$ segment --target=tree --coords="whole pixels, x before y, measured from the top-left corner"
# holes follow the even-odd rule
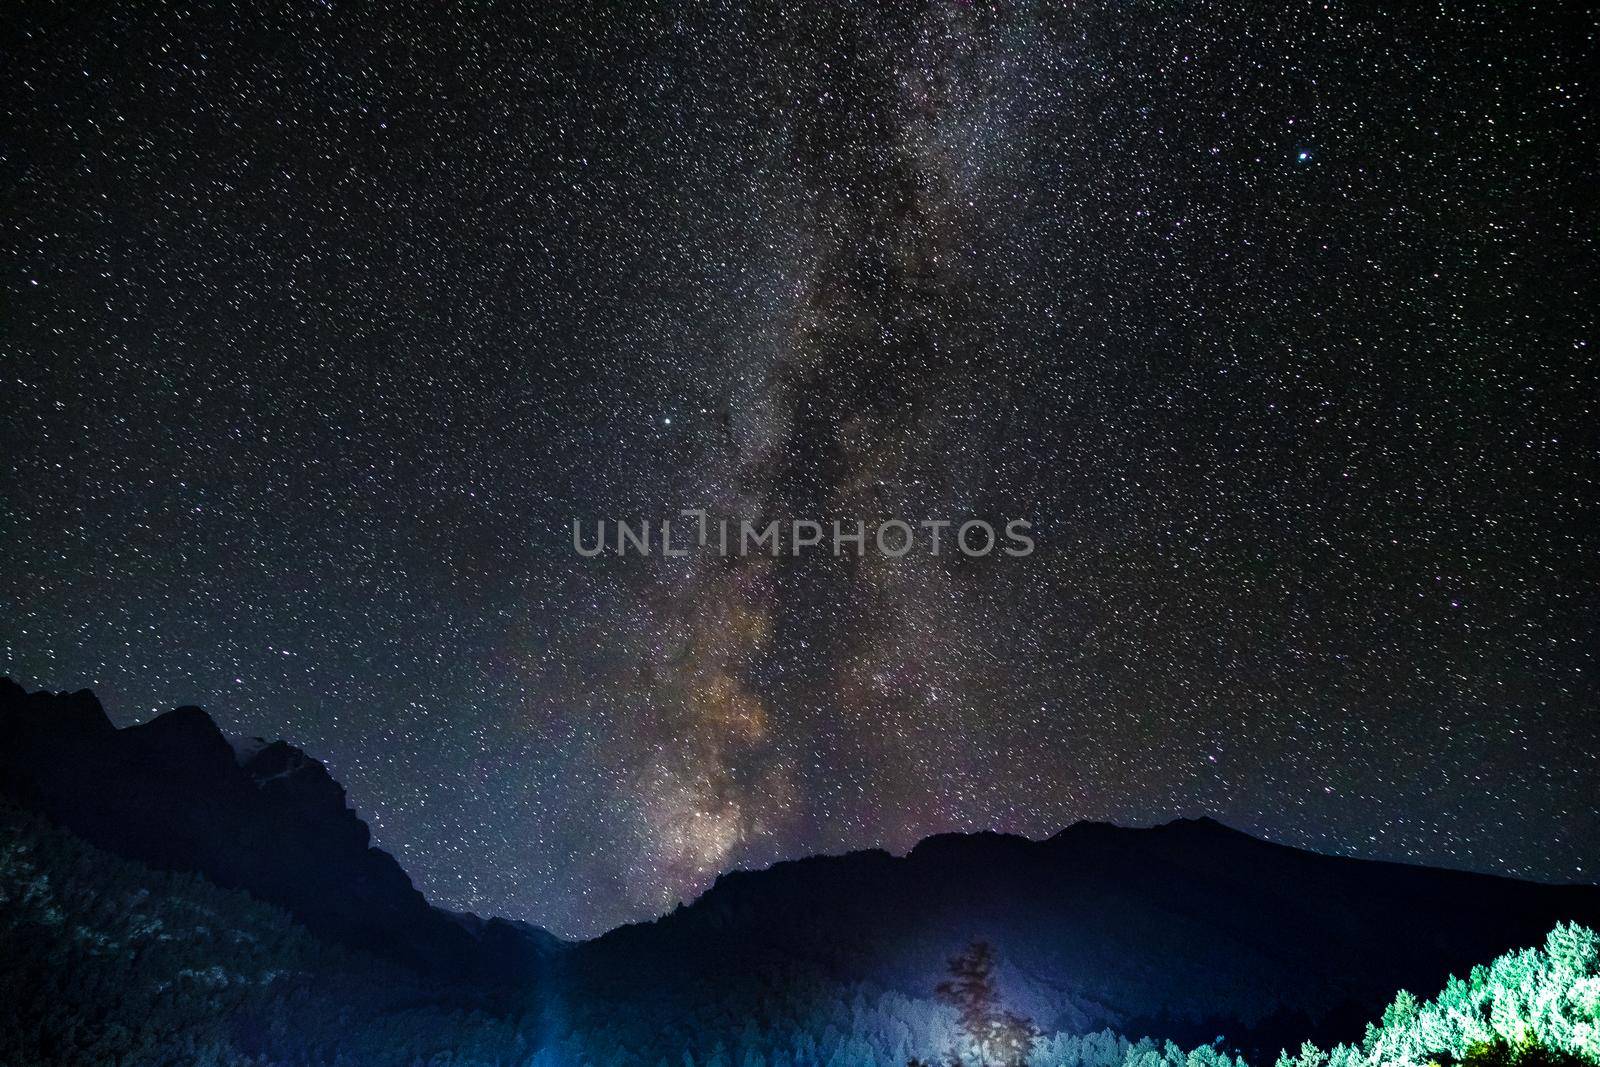
[[[949,961],[949,978],[936,987],[937,998],[956,1009],[960,1025],[969,1042],[977,1067],[1024,1067],[1040,1033],[1031,1020],[1003,1008],[995,976],[997,956],[992,946],[982,941],[972,943],[964,952]],[[963,1067],[968,1061],[959,1049],[951,1051],[952,1067]]]
[[[1587,1060],[1573,1053],[1554,1049],[1532,1038],[1514,1045],[1502,1037],[1489,1042],[1480,1042],[1469,1047],[1459,1061],[1460,1067],[1589,1067]],[[1450,1057],[1440,1057],[1447,1062]]]

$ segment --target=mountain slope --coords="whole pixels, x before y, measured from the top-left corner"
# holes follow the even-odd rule
[[[474,978],[524,978],[555,939],[519,923],[467,921],[429,906],[391,855],[370,846],[368,828],[346,804],[344,790],[319,763],[285,742],[245,744],[236,749],[201,709],[185,706],[124,730],[114,727],[91,692],[27,694],[10,679],[0,679],[0,794],[46,815],[92,844],[159,869],[199,872],[221,887],[242,889],[286,909],[315,934],[351,947],[371,950],[417,966]]]
[[[485,996],[483,989],[458,987],[393,962],[319,940],[282,910],[192,875],[157,871],[98,849],[39,816],[0,799],[0,1063],[10,1067],[57,1067],[64,1064],[123,1064],[141,1067],[261,1067],[265,1064],[450,1064],[456,1067],[499,1067],[525,1058],[526,1049],[540,1040],[540,1022],[513,1000]]]
[[[860,983],[925,997],[940,979],[945,961],[970,940],[987,940],[1000,951],[1008,1000],[1049,1030],[1081,1032],[1106,1027],[1203,1044],[1218,1034],[1260,1059],[1305,1039],[1353,1039],[1399,988],[1435,989],[1450,975],[1519,945],[1538,943],[1557,920],[1600,921],[1600,888],[1539,885],[1461,872],[1329,857],[1263,842],[1205,819],[1138,831],[1084,822],[1043,843],[994,834],[940,836],[924,841],[902,859],[878,851],[804,860],[725,876],[696,902],[654,922],[615,930],[570,955],[574,986],[594,1000],[634,1000],[665,975],[690,998],[737,999],[777,968],[806,973],[825,985]]]

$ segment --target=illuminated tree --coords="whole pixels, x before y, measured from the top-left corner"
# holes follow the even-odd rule
[[[956,1009],[961,1027],[970,1047],[966,1050],[952,1049],[952,1067],[1023,1067],[1040,1033],[1030,1019],[1003,1008],[994,974],[997,958],[992,946],[984,942],[974,942],[962,953],[949,961],[949,978],[936,988],[938,998]]]

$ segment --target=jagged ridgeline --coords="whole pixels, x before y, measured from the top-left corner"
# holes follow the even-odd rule
[[[523,924],[461,916],[427,904],[392,858],[374,848],[340,788],[317,762],[288,744],[229,741],[203,712],[188,708],[117,730],[91,694],[30,694],[0,682],[0,1064],[490,1064],[793,1067],[975,1062],[981,1038],[990,1064],[1025,1061],[1053,1067],[1233,1067],[1295,1050],[1280,1067],[1363,1067],[1459,1060],[1487,1063],[1596,1062],[1600,982],[1594,934],[1600,891],[1321,856],[1265,843],[1203,819],[1139,831],[1084,823],[1041,843],[996,834],[931,838],[902,858],[878,851],[802,860],[725,876],[702,897],[661,918],[573,945]],[[1398,988],[1441,994],[1422,1002]]]

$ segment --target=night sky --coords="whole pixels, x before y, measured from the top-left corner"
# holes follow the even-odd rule
[[[1042,837],[1084,817],[1138,824],[1203,813],[1295,846],[1557,880],[1594,881],[1600,864],[1600,491],[1597,458],[1595,28],[1573,5],[1112,3],[350,4],[323,1],[246,14],[201,4],[9,5],[0,22],[0,669],[30,687],[94,688],[118,723],[198,702],[231,734],[288,738],[322,760],[433,901],[585,935],[666,910],[728,868],[988,827]],[[579,558],[571,520],[658,518],[695,505],[737,518],[1030,518],[1039,546],[1032,556]]]

